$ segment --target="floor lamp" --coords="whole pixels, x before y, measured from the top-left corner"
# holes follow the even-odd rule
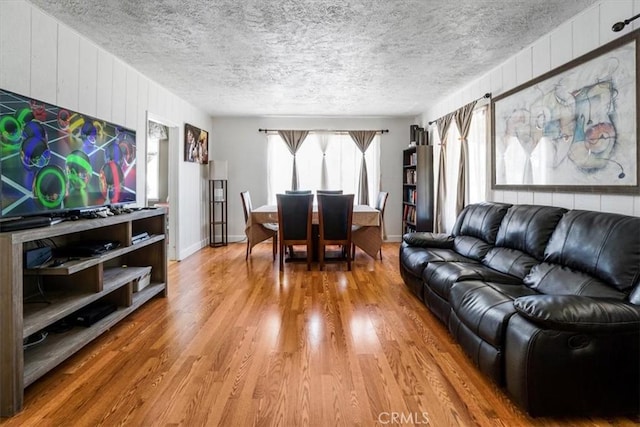
[[[209,246],[213,247],[226,246],[228,242],[228,232],[227,215],[228,211],[227,204],[227,193],[228,163],[226,160],[213,160],[209,162],[209,210],[210,222],[209,227],[210,235],[209,237],[210,241]]]

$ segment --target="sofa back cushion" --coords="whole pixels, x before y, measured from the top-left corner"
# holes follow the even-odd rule
[[[508,210],[500,225],[496,239],[496,246],[515,249],[534,257],[539,260],[543,259],[545,249],[550,238],[558,223],[567,210],[559,207],[524,205],[515,205]]]
[[[519,250],[502,247],[493,247],[488,250],[482,261],[483,264],[493,269],[522,279],[527,275],[533,266],[539,263],[537,259]]]
[[[634,217],[610,213],[573,210],[566,213],[560,221],[553,233],[545,250],[545,261],[549,263],[558,264],[590,275],[621,291],[628,291],[640,282],[640,217]]]
[[[484,264],[498,271],[518,277],[522,279],[527,275],[532,267],[543,259],[545,248],[552,233],[567,209],[555,207],[526,205],[516,205],[509,208],[500,225],[496,239],[495,246],[489,250],[483,260]]]
[[[507,211],[511,205],[507,204],[491,202],[483,202],[466,206],[459,215],[454,226],[452,233],[453,237],[462,236],[469,236],[478,238],[490,244],[494,244],[499,227]]]
[[[481,260],[492,247],[493,247],[500,224],[508,209],[512,205],[500,203],[484,202],[466,206],[458,217],[454,226],[452,233],[454,237],[454,250],[460,254],[476,260]]]

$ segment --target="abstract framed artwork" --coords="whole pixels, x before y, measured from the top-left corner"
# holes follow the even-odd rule
[[[583,56],[494,98],[491,111],[492,189],[512,190],[565,191],[592,193],[640,193],[640,185],[638,136],[640,124],[638,113],[639,88],[638,81],[640,30],[636,30]]]
[[[184,161],[204,164],[208,164],[208,132],[186,123],[185,122]]]

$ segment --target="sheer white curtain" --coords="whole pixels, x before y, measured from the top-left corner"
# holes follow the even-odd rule
[[[485,106],[475,110],[473,114],[468,140],[469,156],[470,161],[469,166],[468,199],[470,204],[481,202],[487,200],[488,168],[488,160],[487,153],[488,142],[487,107]]]
[[[361,153],[348,134],[328,134],[310,133],[296,154],[299,179],[299,189],[316,191],[323,188],[332,190],[342,189],[345,194],[357,194],[361,157]],[[276,195],[290,189],[291,183],[292,157],[280,136],[268,134],[267,138],[268,150],[268,204],[276,204]],[[375,203],[380,186],[380,136],[377,134],[365,154],[369,179],[369,197],[370,203]],[[325,154],[327,179],[323,186],[322,177],[323,149],[326,142]]]
[[[443,225],[446,233],[451,233],[456,219],[456,198],[459,176],[459,163],[461,146],[460,135],[456,124],[452,123],[447,134],[445,168],[446,190],[444,208]]]

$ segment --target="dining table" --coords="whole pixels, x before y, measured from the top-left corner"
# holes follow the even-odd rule
[[[354,205],[352,220],[354,230],[352,233],[352,243],[361,249],[366,253],[375,259],[377,254],[381,247],[383,239],[383,233],[381,215],[380,211],[368,205]],[[253,225],[272,223],[278,223],[278,214],[277,205],[262,205],[252,210],[246,225],[246,232],[250,242],[260,242],[262,234],[269,232],[263,227],[257,227]],[[312,220],[313,224],[318,224],[318,214],[317,205],[314,203]]]

